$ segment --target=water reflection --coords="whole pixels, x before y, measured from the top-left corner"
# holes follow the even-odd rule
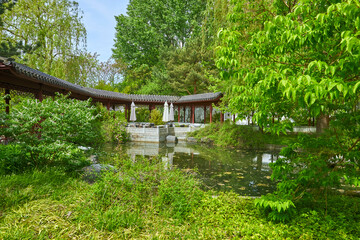
[[[183,143],[175,144],[137,143],[130,143],[125,145],[127,154],[135,161],[137,156],[153,156],[160,155],[165,167],[169,169],[177,167],[185,171],[190,171],[196,169],[206,188],[227,191],[231,190],[242,195],[257,196],[271,192],[275,189],[275,184],[270,180],[271,170],[268,164],[277,160],[279,154],[268,152],[244,151],[220,148],[219,147],[195,144],[189,144]]]

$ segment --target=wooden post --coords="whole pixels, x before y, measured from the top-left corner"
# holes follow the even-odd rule
[[[232,116],[233,119],[232,119],[235,124],[235,114],[233,115]]]
[[[155,108],[155,105],[154,104],[150,104],[149,107],[150,114],[149,119],[151,119],[151,114],[152,110],[156,109]]]
[[[125,104],[125,118],[127,121],[128,117],[127,119],[128,113],[128,106],[129,105]]]
[[[178,122],[180,122],[181,108],[179,104],[178,109]]]
[[[183,108],[184,116],[183,120],[184,119],[183,123],[184,122],[185,124],[186,120],[186,106],[184,106]]]
[[[224,121],[224,113],[220,112],[220,122],[223,123]]]
[[[206,124],[206,106],[204,106],[204,124]]]
[[[191,122],[194,123],[195,123],[195,107],[193,104],[191,107]]]
[[[212,115],[213,109],[212,105],[210,105],[210,123],[212,123]]]
[[[131,115],[130,109],[130,105],[127,105],[128,109],[127,114],[127,120],[129,123],[130,119],[130,113]]]
[[[107,110],[110,111],[110,101],[107,101]]]
[[[9,114],[10,112],[10,108],[9,106],[11,98],[10,97],[10,91],[9,89],[5,89],[5,93],[6,97],[5,99],[6,109],[6,113]]]
[[[42,85],[41,83],[38,91],[35,95],[36,99],[38,99],[41,103],[43,100],[43,94],[42,89]]]

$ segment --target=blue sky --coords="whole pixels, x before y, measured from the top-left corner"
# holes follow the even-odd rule
[[[99,57],[100,61],[105,61],[111,56],[114,43],[116,21],[114,16],[126,13],[126,8],[130,0],[76,0],[79,4],[79,8],[84,12],[83,17],[84,17],[83,21],[85,25],[87,32],[87,47],[88,51],[92,53],[96,52],[101,55]]]

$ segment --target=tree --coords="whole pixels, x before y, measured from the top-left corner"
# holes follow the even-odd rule
[[[184,48],[167,51],[165,57],[161,58],[166,61],[164,64],[166,67],[168,77],[167,81],[175,94],[184,95],[188,95],[206,92],[210,84],[209,77],[210,74],[216,74],[214,67],[211,69],[210,65],[214,66],[214,63],[212,59],[211,51],[202,52],[201,43],[200,41],[195,41],[187,44]]]
[[[128,93],[150,92],[160,88],[158,84],[163,79],[158,79],[157,76],[164,76],[163,67],[158,65],[161,60],[158,56],[168,48],[172,47],[177,49],[185,47],[189,39],[192,39],[199,35],[202,18],[202,13],[205,9],[206,4],[206,0],[195,0],[185,1],[173,0],[169,1],[161,0],[131,0],[127,10],[127,15],[121,15],[116,17],[117,22],[115,43],[113,51],[113,56],[117,62],[121,62],[124,79],[121,89]],[[153,72],[155,66],[157,73]]]
[[[0,44],[0,56],[9,58],[14,56],[18,56],[23,52],[30,52],[32,47],[28,46],[24,46],[23,42],[21,41],[15,42],[17,43],[5,41],[1,41]],[[1,0],[0,3],[0,26],[3,26],[3,22],[2,17],[3,19],[3,14],[7,11],[11,11],[14,6],[16,2],[16,1],[5,0]]]
[[[239,57],[234,59],[225,50],[240,47],[229,36],[236,34],[230,31],[225,39],[227,44],[220,54],[218,64],[223,70],[221,74],[226,81],[231,81],[229,105],[240,111],[243,106],[251,106],[255,112],[255,120],[258,124],[278,133],[290,127],[289,123],[271,121],[272,116],[277,115],[290,117],[300,109],[307,109],[310,115],[318,118],[318,122],[327,116],[331,116],[330,128],[319,138],[301,137],[281,153],[286,157],[273,165],[273,179],[280,180],[277,193],[258,202],[260,206],[272,209],[273,218],[277,218],[287,210],[293,209],[293,202],[303,197],[310,196],[313,190],[326,189],[339,185],[343,181],[355,185],[360,185],[359,173],[360,123],[358,104],[359,100],[360,74],[359,64],[360,60],[360,2],[355,0],[343,1],[322,1],[300,0],[285,15],[281,8],[274,19],[266,22],[262,28],[252,34]],[[243,56],[251,58],[251,62],[240,62]],[[277,11],[277,5],[273,5]]]
[[[57,1],[51,0],[18,0],[11,10],[7,10],[2,16],[3,25],[1,27],[0,39],[10,44],[14,45],[20,42],[32,49],[31,53],[24,53],[19,56],[15,57],[16,60],[51,75],[67,80],[74,81],[74,79],[67,79],[66,63],[70,61],[74,60],[74,56],[80,56],[84,49],[86,42],[86,31],[81,19],[81,13],[76,2],[72,2],[68,0],[61,0]],[[4,3],[8,7],[11,3]]]
[[[127,10],[127,16],[123,15],[116,17],[117,22],[116,31],[116,38],[115,47],[113,51],[115,59],[121,59],[131,68],[140,66],[146,64],[151,67],[157,62],[159,54],[159,49],[163,46],[184,47],[187,40],[198,33],[202,19],[201,13],[205,8],[206,1],[200,0],[181,1],[177,0],[166,1],[162,0],[131,0]]]

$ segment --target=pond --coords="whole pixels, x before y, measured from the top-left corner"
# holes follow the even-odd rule
[[[196,176],[202,180],[205,189],[213,189],[223,191],[233,191],[245,196],[259,196],[271,192],[275,190],[275,184],[270,180],[271,170],[268,164],[277,160],[278,152],[249,151],[230,149],[206,145],[181,143],[175,144],[141,143],[132,142],[124,145],[121,151],[126,151],[129,156],[136,161],[136,156],[154,156],[159,155],[164,163],[165,167],[170,169],[175,167],[180,169],[185,172],[197,172]],[[104,151],[109,152],[120,151],[111,146],[106,146]]]

